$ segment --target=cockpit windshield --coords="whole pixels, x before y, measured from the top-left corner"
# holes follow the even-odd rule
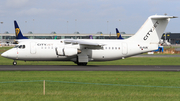
[[[16,45],[14,48],[24,49],[25,47],[25,45]]]

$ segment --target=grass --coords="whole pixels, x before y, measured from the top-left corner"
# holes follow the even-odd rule
[[[0,53],[2,53],[14,47],[0,47]]]
[[[1,101],[12,100],[25,101],[23,100],[30,101],[34,100],[43,101],[56,100],[67,101],[71,100],[76,101],[110,101],[108,100],[115,101],[155,101],[159,100],[166,101],[178,101],[180,97],[180,91],[179,93],[180,88],[167,88],[167,86],[180,87],[180,72],[156,72],[120,71],[62,71],[7,71],[0,71],[0,82],[9,81],[19,81],[42,80],[62,81],[77,82],[81,82],[81,84],[73,83],[46,82],[46,95],[43,95],[43,81],[37,82],[28,82],[6,83],[0,83],[0,97]],[[89,83],[112,84],[118,84],[129,85],[127,86],[108,85],[88,84],[82,84],[83,83]],[[141,85],[150,86],[155,86],[153,87],[145,87]],[[134,86],[138,84],[140,86]],[[163,87],[157,87],[161,85]]]

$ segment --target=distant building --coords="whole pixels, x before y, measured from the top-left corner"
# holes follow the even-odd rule
[[[180,33],[175,33],[167,32],[163,34],[161,38],[161,39],[166,40],[170,43],[173,44],[180,44]]]
[[[29,33],[27,34],[23,34],[24,36],[30,39],[54,39],[56,36],[56,39],[73,39],[71,38],[76,39],[90,39],[89,35],[92,35],[93,39],[114,39],[118,38],[116,36],[116,34],[111,34],[111,36],[108,34],[99,34],[101,33],[97,34],[62,34],[58,33],[54,34],[41,34],[33,33],[35,34]],[[1,39],[3,43],[13,43],[15,38],[15,34],[14,33],[11,33],[7,34],[1,34],[0,37],[0,41]],[[123,34],[122,37],[124,38],[128,38],[134,35],[135,34]],[[2,39],[1,37],[2,35]]]

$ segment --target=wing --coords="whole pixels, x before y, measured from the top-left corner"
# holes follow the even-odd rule
[[[105,45],[105,44],[94,42],[91,40],[77,40],[71,39],[73,40],[64,40],[65,44],[79,44],[81,48],[85,48],[94,49],[98,49],[103,48],[101,47]]]

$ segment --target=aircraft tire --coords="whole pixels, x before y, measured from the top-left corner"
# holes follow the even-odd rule
[[[86,63],[77,63],[78,66],[86,66],[88,64]]]
[[[17,64],[16,60],[15,62],[14,60],[13,65],[16,66]]]

